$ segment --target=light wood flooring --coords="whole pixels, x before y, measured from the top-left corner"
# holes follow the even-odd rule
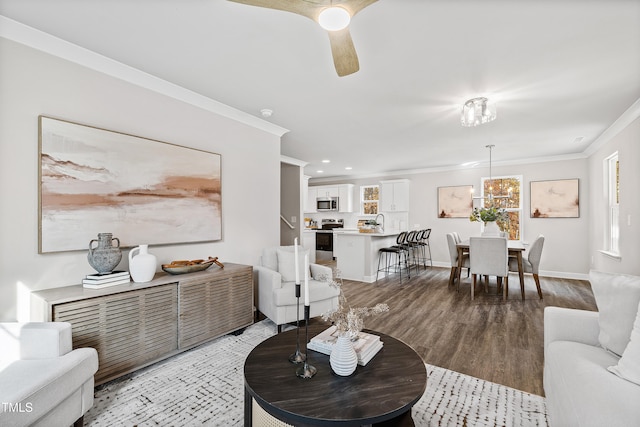
[[[545,306],[556,306],[589,310],[597,310],[590,284],[586,281],[541,277],[543,300],[539,300],[532,275],[525,275],[525,301],[521,299],[518,273],[511,273],[509,283],[509,299],[505,302],[497,292],[495,278],[490,281],[488,294],[478,285],[474,301],[470,300],[470,287],[472,280],[463,272],[459,294],[454,286],[448,286],[450,268],[421,267],[419,274],[413,273],[409,280],[404,276],[401,284],[398,275],[392,275],[373,284],[344,280],[343,290],[351,306],[371,306],[377,303],[388,303],[390,312],[365,319],[365,328],[376,330],[395,337],[410,345],[427,363],[539,395],[543,395],[543,311]],[[322,322],[321,318],[309,323]]]

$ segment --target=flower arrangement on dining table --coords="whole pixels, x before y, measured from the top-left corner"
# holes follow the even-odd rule
[[[500,229],[503,230],[505,229],[509,221],[509,217],[508,213],[506,209],[495,206],[489,206],[491,207],[474,208],[469,218],[471,222],[477,222],[482,221],[485,225],[489,222],[496,222]]]
[[[346,335],[355,338],[364,327],[364,318],[389,311],[389,305],[380,302],[373,307],[350,307],[342,289],[343,283],[340,270],[335,270],[333,279],[329,280],[329,285],[339,289],[338,306],[336,309],[330,310],[322,315],[323,320],[328,321],[335,325],[339,335]]]

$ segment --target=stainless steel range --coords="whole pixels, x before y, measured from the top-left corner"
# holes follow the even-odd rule
[[[333,254],[333,230],[337,228],[344,228],[344,219],[321,219],[321,229],[316,230],[316,261],[329,261],[334,259]]]

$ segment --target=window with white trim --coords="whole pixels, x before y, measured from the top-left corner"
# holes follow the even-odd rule
[[[616,152],[604,160],[607,174],[607,186],[608,208],[607,218],[608,222],[607,226],[605,247],[608,252],[615,255],[619,255],[619,167],[618,152]]]
[[[360,186],[360,210],[361,214],[366,215],[374,215],[378,214],[379,196],[379,185],[369,185],[367,186]]]
[[[507,231],[509,240],[521,240],[522,232],[522,202],[521,198],[522,190],[522,176],[518,175],[511,176],[493,177],[490,180],[488,177],[482,178],[482,194],[484,207],[490,207],[492,204],[505,209],[508,213],[509,217],[509,222]],[[493,195],[493,199],[488,198],[490,194]]]

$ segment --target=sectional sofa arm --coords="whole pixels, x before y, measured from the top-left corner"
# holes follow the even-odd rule
[[[24,323],[0,323],[0,344],[6,356],[14,360],[43,359],[59,357],[71,352],[72,348],[72,328],[70,323],[66,322],[28,322]]]
[[[316,264],[310,264],[310,273],[312,278],[316,280],[325,281],[331,281],[333,278],[333,272],[332,268],[327,266]]]
[[[551,342],[558,341],[570,341],[582,343],[595,346],[599,346],[599,342],[598,338],[599,334],[599,313],[591,311],[554,307],[550,306],[545,308],[544,313],[544,346],[545,352]]]

